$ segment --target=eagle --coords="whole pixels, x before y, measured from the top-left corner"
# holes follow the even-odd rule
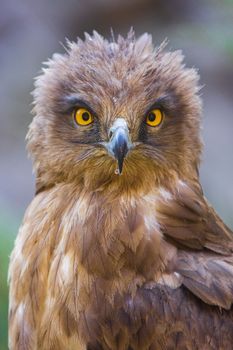
[[[16,350],[203,350],[233,350],[233,233],[218,216],[205,197],[199,179],[199,169],[202,147],[200,132],[202,110],[198,72],[193,68],[187,68],[181,51],[168,51],[165,42],[155,48],[150,35],[146,33],[137,38],[132,30],[124,37],[106,39],[96,32],[74,42],[67,42],[66,53],[53,55],[35,82],[33,117],[27,136],[27,148],[32,159],[36,180],[36,193],[24,216],[10,260],[9,273],[9,350]]]

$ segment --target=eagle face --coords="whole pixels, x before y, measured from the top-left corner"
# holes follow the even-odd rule
[[[199,131],[201,104],[198,95],[198,76],[195,70],[184,68],[182,53],[178,52],[165,52],[165,43],[154,49],[149,35],[145,34],[137,40],[130,34],[125,41],[120,36],[117,42],[108,42],[95,32],[93,37],[87,36],[84,42],[79,39],[77,44],[68,43],[69,48],[66,55],[56,55],[47,63],[48,67],[37,80],[34,93],[35,103],[34,111],[36,115],[30,129],[28,136],[28,148],[34,160],[35,171],[38,175],[37,184],[38,191],[46,185],[66,181],[74,181],[92,189],[98,189],[113,185],[113,187],[120,190],[151,186],[185,176],[194,177],[199,161],[201,146]]]

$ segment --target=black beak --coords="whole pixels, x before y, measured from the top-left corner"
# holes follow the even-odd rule
[[[129,138],[129,134],[127,126],[124,120],[122,119],[123,120],[125,124],[113,126],[110,130],[110,140],[108,144],[108,149],[113,156],[114,156],[118,163],[118,173],[121,174],[122,172],[124,160],[128,152],[131,147],[131,143]]]

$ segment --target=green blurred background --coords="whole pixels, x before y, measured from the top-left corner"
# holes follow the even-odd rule
[[[41,63],[55,52],[65,52],[60,42],[64,42],[66,37],[75,40],[77,36],[83,37],[83,32],[95,29],[106,36],[110,36],[110,27],[117,33],[125,34],[132,25],[135,29],[137,36],[146,31],[152,33],[154,42],[158,44],[167,37],[170,49],[181,48],[185,54],[187,65],[198,67],[200,72],[204,105],[203,136],[205,144],[201,176],[205,194],[228,225],[233,228],[233,80],[233,0],[172,0],[67,0],[41,1],[29,0],[0,0],[0,104],[1,108],[0,119],[0,350],[7,350],[7,269],[10,251],[24,212],[33,195],[34,185],[30,162],[27,158],[25,148],[25,137],[31,118],[30,112],[32,99],[29,92],[33,89],[33,79],[40,71]]]

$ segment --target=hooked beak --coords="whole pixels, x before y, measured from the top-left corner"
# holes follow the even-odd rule
[[[117,161],[118,165],[118,169],[117,170],[118,174],[121,174],[122,172],[124,160],[128,152],[132,146],[129,136],[129,131],[126,123],[124,119],[122,118],[118,118],[114,123],[109,132],[109,139],[110,139],[106,146],[110,154],[114,156],[114,157]]]

